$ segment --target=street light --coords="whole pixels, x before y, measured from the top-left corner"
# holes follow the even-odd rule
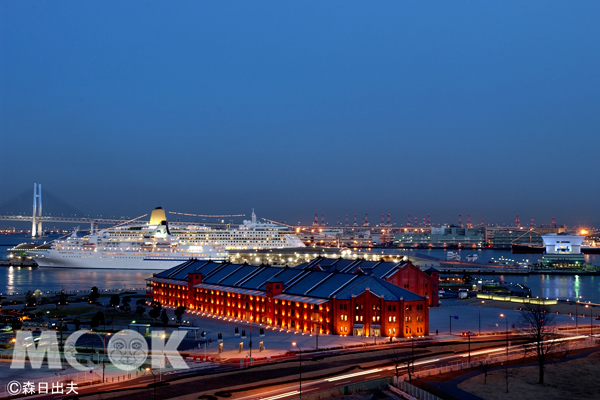
[[[592,308],[591,304],[589,305],[585,305],[585,307],[590,309],[590,339],[592,338],[593,334],[593,327],[592,312]]]
[[[479,335],[481,335],[481,305],[485,303],[484,302],[483,299],[479,305]]]
[[[508,321],[507,317],[503,314],[500,314],[500,318],[501,317],[505,318],[506,324],[506,369],[505,367],[506,375],[506,393],[508,393],[508,367],[509,353],[509,349],[508,330]]]
[[[468,340],[468,359],[469,365],[471,362],[471,352],[470,343],[470,339],[472,332],[470,331],[467,332]]]
[[[145,371],[146,369],[147,373],[148,371],[152,373],[154,381],[154,392],[153,394],[154,400],[156,399],[156,377],[154,373],[151,369],[152,368],[146,367]]]
[[[299,356],[299,365],[300,363],[299,372],[299,394],[300,400],[302,395],[301,388],[301,376],[302,370],[301,355],[301,351],[302,351],[298,344],[295,342],[293,342],[292,345],[298,347],[299,351],[300,351]]]
[[[576,313],[575,317],[576,325],[576,334],[578,334],[578,307],[579,299],[583,296],[578,296],[576,302],[575,301],[576,309]]]
[[[106,344],[106,338],[107,336],[111,336],[111,333],[107,333],[104,337],[100,336],[100,334],[99,333],[90,331],[90,332],[87,333],[91,333],[96,334],[102,338],[103,346],[103,351],[102,374],[102,382],[105,382],[105,362]]]
[[[449,332],[450,336],[452,334],[451,331],[451,322],[453,318],[456,319],[458,319],[458,316],[454,316],[450,315],[449,318]]]

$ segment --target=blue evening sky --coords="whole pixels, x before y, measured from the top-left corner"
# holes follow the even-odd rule
[[[393,222],[405,222],[407,212],[420,219],[431,213],[432,223],[455,222],[469,212],[474,222],[510,223],[518,212],[522,220],[548,224],[554,215],[558,223],[600,223],[600,175],[600,1],[454,1],[450,2],[250,1],[205,2],[195,1],[1,1],[0,5],[0,204],[37,183],[90,214],[139,215],[160,204],[168,210],[195,213],[247,213],[254,207],[261,218],[310,223],[317,212],[334,225],[338,216],[369,213],[370,222],[379,223],[382,213],[391,213]]]

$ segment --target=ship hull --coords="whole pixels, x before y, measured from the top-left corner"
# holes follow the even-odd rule
[[[515,254],[541,254],[545,252],[545,248],[543,247],[524,245],[513,244],[512,246],[511,244],[511,252]]]
[[[50,251],[27,252],[41,268],[63,268],[86,269],[155,270],[165,270],[181,264],[189,260],[189,257],[185,257],[172,255],[164,256],[141,256],[128,254],[109,256],[102,256],[94,252],[82,255],[64,255],[55,250],[48,250]],[[216,256],[213,260],[219,260]]]

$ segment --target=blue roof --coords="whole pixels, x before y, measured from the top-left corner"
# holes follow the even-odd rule
[[[261,287],[267,281],[273,277],[277,274],[285,270],[279,267],[266,267],[254,276],[241,284],[241,287],[252,289],[257,289]]]
[[[216,270],[229,263],[223,262],[216,262],[212,261],[207,263],[198,270],[202,275],[203,279],[212,273]]]
[[[211,263],[210,261],[202,260],[203,261],[195,260],[190,260],[179,265],[171,268],[160,273],[155,275],[157,277],[187,281],[188,273],[195,273],[206,265]],[[221,263],[213,263],[217,265],[221,265]]]
[[[294,278],[300,274],[304,273],[305,271],[293,268],[289,268],[285,269],[280,273],[268,280],[268,282],[281,282],[285,284],[285,283],[290,281]],[[267,285],[263,285],[264,288]]]
[[[365,260],[361,261],[357,264],[353,266],[353,268],[354,270],[360,267],[362,269],[369,269],[375,267],[375,265],[379,264],[381,262],[379,261],[363,261]]]
[[[335,296],[340,299],[350,299],[353,295],[358,296],[368,288],[371,292],[378,296],[384,296],[384,300],[397,301],[401,299],[407,301],[424,300],[425,298],[381,279],[379,279],[398,267],[392,262],[376,262],[358,261],[356,267],[352,267],[351,273],[338,272],[337,266],[347,268],[356,261],[352,260],[337,260],[326,269],[336,272],[322,271],[313,269],[321,260],[315,258],[314,262],[305,265],[305,269],[264,266],[255,266],[243,264],[231,264],[227,262],[220,262],[191,260],[157,274],[148,280],[154,279],[170,283],[185,284],[189,273],[202,273],[202,285],[220,285],[237,290],[258,290],[264,292],[266,288],[265,282],[283,282],[284,286],[282,295],[291,296],[300,296],[317,299],[326,299]],[[361,275],[354,272],[360,267],[367,270],[368,275]]]
[[[373,293],[380,297],[384,295],[384,300],[397,301],[401,299],[405,301],[412,301],[425,300],[425,298],[414,293],[378,278],[371,276],[366,276],[356,280],[336,294],[336,298],[345,300],[349,300],[353,296],[357,296],[363,293],[368,288]]]
[[[186,262],[161,272],[153,275],[155,277],[165,278],[169,278],[178,273],[179,271],[183,270],[189,266],[194,261],[190,261]],[[187,276],[186,274],[186,278],[187,280]]]
[[[379,278],[383,278],[389,275],[393,272],[399,269],[397,268],[398,263],[394,262],[383,262],[378,265],[372,269],[373,275]]]
[[[291,268],[300,269],[304,269],[309,263],[307,262],[303,262],[305,263],[302,263]]]
[[[234,286],[237,282],[261,269],[262,268],[258,266],[254,266],[249,265],[243,266],[237,270],[232,274],[226,278],[219,282],[219,284],[229,286]]]
[[[339,260],[335,263],[335,267],[340,271],[342,271],[346,268],[352,264],[356,262],[356,260],[342,259],[337,259]]]
[[[315,297],[326,298],[330,297],[333,293],[359,276],[355,274],[337,273],[332,273],[325,281],[315,288],[310,291],[305,295]]]
[[[328,276],[331,275],[327,272],[319,271],[309,271],[311,272],[290,286],[285,288],[284,291],[285,293],[292,294],[303,295],[313,287]]]
[[[230,264],[225,267],[217,270],[216,270],[206,278],[203,275],[202,281],[203,283],[212,284],[216,284],[225,278],[239,269],[244,267],[244,265],[236,264]]]

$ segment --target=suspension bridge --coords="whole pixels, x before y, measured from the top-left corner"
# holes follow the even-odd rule
[[[33,190],[27,190],[4,203],[0,205],[0,221],[7,221],[31,222],[32,226],[31,233],[32,237],[42,236],[43,232],[42,224],[51,222],[60,223],[77,223],[84,224],[89,223],[92,231],[96,230],[99,225],[107,224],[111,225],[122,223],[127,220],[121,219],[102,218],[92,217],[61,199],[45,189],[42,197],[42,185],[35,183]],[[42,207],[42,198],[44,199],[44,207]]]
[[[76,208],[45,189],[42,196],[42,185],[34,183],[33,191],[29,189],[0,205],[0,221],[32,222],[31,237],[43,236],[43,223],[64,223],[89,224],[92,232],[98,229],[98,225],[115,225],[138,221],[148,214],[132,219],[124,218],[111,218],[93,217]],[[168,212],[171,214],[194,218],[203,217],[212,218],[235,217],[242,217],[246,214],[209,215],[174,212]],[[202,222],[203,225],[225,225],[222,223],[212,223]],[[200,221],[181,221],[177,222],[195,224]],[[42,208],[42,197],[45,201]]]

